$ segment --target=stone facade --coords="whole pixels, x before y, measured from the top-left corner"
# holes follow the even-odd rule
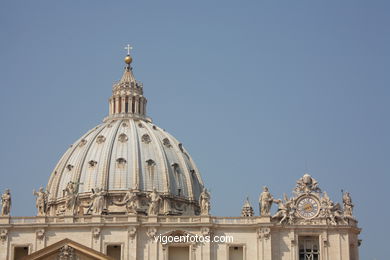
[[[15,260],[15,247],[27,247],[29,253],[44,251],[46,247],[68,239],[102,254],[108,254],[109,245],[115,245],[120,256],[116,259],[130,260],[143,259],[170,260],[170,248],[180,248],[184,247],[188,249],[188,255],[185,259],[222,259],[231,260],[248,259],[269,260],[273,259],[282,260],[300,260],[307,242],[309,246],[309,255],[313,250],[317,253],[308,259],[335,260],[349,259],[354,260],[359,259],[358,248],[360,242],[358,238],[360,231],[349,207],[334,203],[325,192],[321,192],[318,186],[310,186],[316,182],[310,175],[306,174],[297,182],[294,197],[288,198],[285,194],[283,200],[272,198],[273,202],[278,205],[277,212],[272,216],[268,216],[216,217],[207,215],[177,216],[167,216],[151,214],[147,216],[136,214],[111,215],[107,214],[75,216],[77,215],[24,217],[14,217],[4,216],[0,218],[0,259]],[[187,235],[210,236],[212,241],[215,237],[232,237],[233,241],[221,242],[207,242],[165,243],[155,238],[159,236],[183,236]],[[347,198],[343,195],[344,203],[353,203],[349,194]],[[244,204],[244,209],[251,208],[248,201]],[[84,254],[84,259],[98,259]],[[229,249],[239,249],[239,254]],[[57,255],[62,252],[56,250]]]
[[[15,247],[27,246],[30,254],[65,239],[70,239],[85,246],[102,253],[107,253],[107,245],[114,244],[120,246],[121,260],[150,259],[169,260],[166,247],[183,245],[164,245],[154,240],[154,236],[177,231],[184,231],[191,234],[204,235],[204,229],[210,230],[213,236],[232,236],[235,240],[231,243],[217,243],[187,244],[191,253],[189,259],[224,259],[229,260],[229,247],[243,247],[244,253],[241,259],[253,260],[280,259],[299,260],[299,238],[311,236],[318,239],[319,252],[322,260],[358,259],[358,235],[360,231],[354,223],[331,226],[324,220],[314,224],[302,224],[286,225],[275,223],[268,217],[239,217],[229,218],[225,217],[183,216],[176,217],[168,216],[150,217],[142,216],[87,216],[75,218],[71,217],[47,217],[41,218],[35,217],[25,218],[21,217],[1,218],[1,230],[7,230],[7,234],[0,244],[0,259],[14,259]],[[37,226],[40,233],[44,235],[37,235]],[[150,235],[150,231],[156,234]]]

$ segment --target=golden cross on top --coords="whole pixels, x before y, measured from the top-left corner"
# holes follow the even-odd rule
[[[130,55],[130,51],[134,48],[131,46],[129,45],[131,44],[127,44],[127,45],[124,49],[128,50],[127,51],[127,55]]]

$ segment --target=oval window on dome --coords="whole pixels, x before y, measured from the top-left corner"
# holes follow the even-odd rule
[[[123,133],[119,135],[118,140],[123,143],[129,140],[128,139],[128,138],[126,134],[124,133]]]
[[[102,135],[99,135],[96,140],[97,143],[100,144],[104,142],[105,142],[106,138]]]
[[[144,134],[143,136],[142,134],[141,141],[147,144],[151,142],[150,136],[148,134]]]

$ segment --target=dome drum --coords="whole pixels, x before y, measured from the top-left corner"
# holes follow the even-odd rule
[[[168,194],[161,194],[162,201],[158,215],[176,216],[185,215],[199,215],[200,211],[198,200],[188,200],[188,199]],[[49,208],[50,206],[49,215],[52,216],[57,216],[76,215],[80,216],[87,215],[94,215],[89,210],[91,203],[91,193],[88,192],[78,194],[78,207],[72,212],[67,211],[66,202],[66,198],[64,197],[49,201]],[[104,207],[103,214],[112,215],[124,215],[131,214],[126,208],[121,205],[121,201],[125,195],[125,192],[121,191],[109,191],[108,195],[106,195],[106,204]],[[147,211],[150,204],[148,196],[151,192],[147,192],[138,190],[134,190],[137,197],[136,214],[141,215],[148,215]]]

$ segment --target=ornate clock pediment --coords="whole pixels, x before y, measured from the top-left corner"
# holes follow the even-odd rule
[[[329,197],[326,192],[322,192],[317,181],[308,174],[306,174],[297,181],[295,189],[293,191],[293,196],[289,199],[285,193],[282,199],[272,199],[272,202],[278,204],[278,210],[272,217],[272,219],[278,221],[279,224],[289,224],[316,225],[321,224],[334,225],[347,224],[354,219],[352,215],[353,204],[349,193],[343,193],[343,207],[338,203],[334,203]]]

